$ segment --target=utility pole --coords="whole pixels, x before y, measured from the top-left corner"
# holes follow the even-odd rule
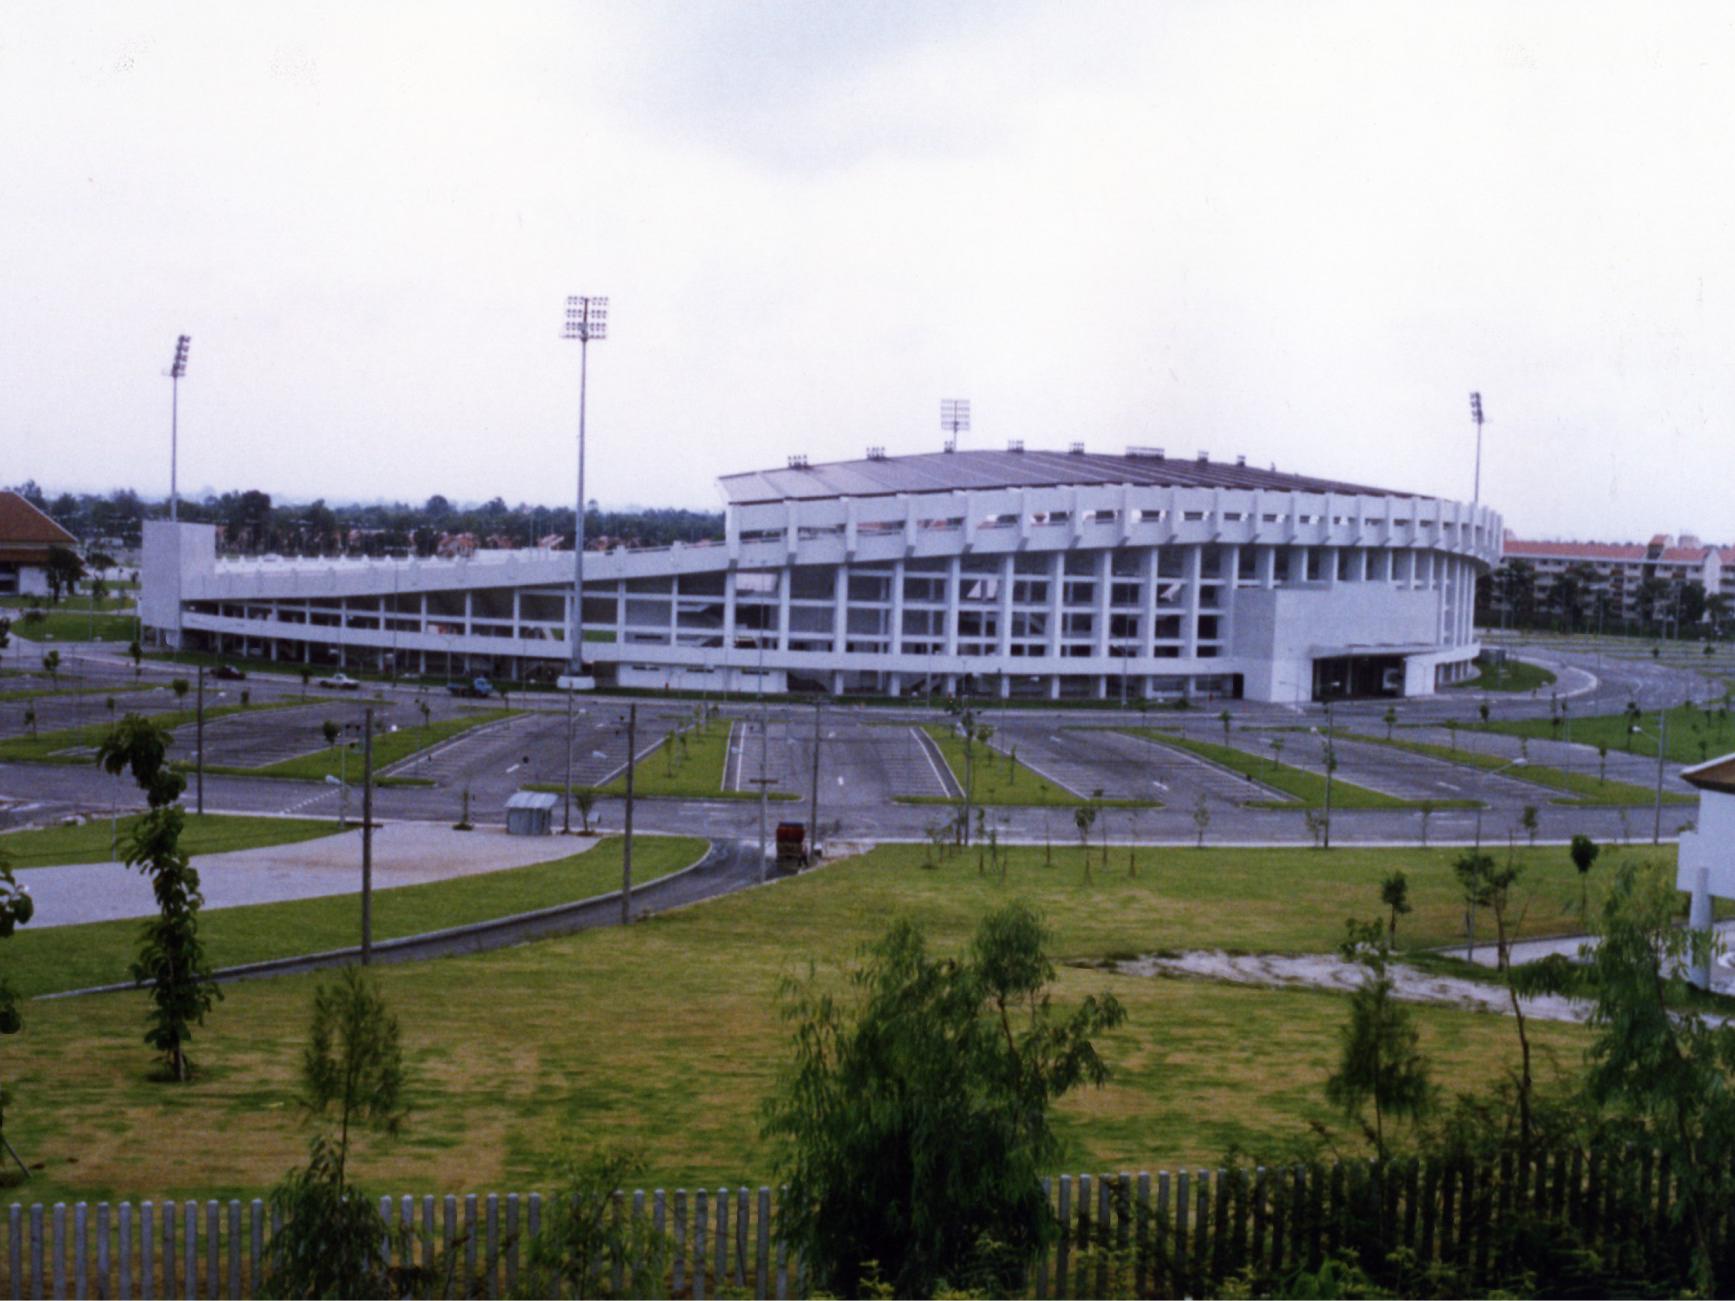
[[[810,821],[812,829],[810,844],[810,857],[817,857],[819,846],[819,831],[818,804],[821,734],[821,724],[822,702],[815,701],[815,714],[811,784],[811,804]]]
[[[1660,711],[1660,719],[1655,797],[1655,808],[1653,838],[1653,845],[1660,844],[1660,837],[1662,810],[1662,802],[1667,730],[1667,709],[1666,704]]]
[[[630,921],[630,907],[632,884],[632,862],[634,795],[634,777],[636,766],[636,703],[629,705],[628,724],[628,762],[626,772],[626,784],[623,847],[623,884],[621,894],[621,925],[626,926]]]
[[[362,845],[361,959],[362,966],[369,965],[371,961],[372,931],[371,903],[372,871],[371,841],[372,837],[372,739],[373,707],[364,709],[363,742]]]
[[[185,376],[191,337],[183,334],[178,337],[175,356],[169,372],[172,381],[171,390],[171,469],[170,522],[178,522],[178,381]]]
[[[570,834],[570,815],[572,800],[572,773],[574,713],[573,691],[567,690],[565,776],[563,819],[563,834]]]
[[[761,706],[761,744],[759,785],[761,797],[759,804],[759,879],[762,884],[768,879],[766,861],[768,806],[768,706],[763,693],[763,669],[760,676]]]
[[[1328,701],[1326,705],[1326,736],[1324,757],[1325,777],[1323,849],[1330,850],[1332,802],[1332,784],[1336,763],[1332,734],[1333,722],[1332,704]]]
[[[202,817],[204,813],[203,786],[203,773],[204,699],[205,669],[202,664],[197,671],[196,720],[196,813]]]

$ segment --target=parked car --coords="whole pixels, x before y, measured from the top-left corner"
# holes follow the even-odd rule
[[[246,672],[238,667],[227,664],[223,664],[216,667],[212,673],[213,677],[220,680],[245,680],[247,676]]]
[[[494,689],[490,680],[485,677],[476,677],[470,681],[449,683],[447,688],[450,694],[457,697],[488,698],[494,694]]]
[[[360,689],[360,682],[340,672],[316,680],[316,684],[321,687],[331,689],[353,690]]]

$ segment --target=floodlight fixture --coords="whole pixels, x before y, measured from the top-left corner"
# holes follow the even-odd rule
[[[569,645],[569,673],[574,676],[582,676],[582,617],[585,502],[586,402],[588,342],[606,339],[607,333],[608,298],[604,296],[568,295],[562,338],[581,342],[581,373],[578,438],[577,494],[575,516],[574,563],[574,590],[568,627]]]
[[[608,301],[607,296],[582,296],[574,295],[567,298],[566,315],[563,338],[586,341],[606,339],[607,329]]]
[[[970,401],[966,399],[941,399],[941,428],[950,434],[953,447],[957,442],[957,435],[961,432],[969,431],[971,427]]]

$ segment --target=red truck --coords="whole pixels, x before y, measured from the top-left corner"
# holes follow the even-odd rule
[[[794,871],[809,865],[809,855],[806,844],[806,825],[800,822],[780,822],[776,829],[776,860],[780,870]]]

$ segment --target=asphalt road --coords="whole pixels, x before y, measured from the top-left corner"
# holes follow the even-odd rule
[[[1324,726],[1322,707],[1233,702],[1186,711],[1001,709],[984,700],[979,717],[996,728],[992,744],[1069,789],[1124,799],[1160,799],[1164,806],[1108,818],[1111,839],[1190,843],[1195,839],[1194,806],[1202,794],[1210,815],[1207,842],[1309,843],[1312,836],[1299,809],[1248,809],[1244,800],[1276,798],[1270,790],[1178,751],[1099,728],[1183,723],[1195,736],[1222,741],[1218,709],[1230,712],[1232,745],[1268,758],[1272,737],[1284,736],[1283,762],[1304,763],[1310,727]],[[830,835],[861,839],[920,839],[938,811],[897,799],[939,793],[942,779],[913,726],[941,718],[924,707],[870,708],[842,703],[821,710],[821,825]],[[377,789],[375,810],[383,818],[457,821],[467,796],[472,820],[502,822],[505,799],[525,783],[563,781],[567,754],[565,701],[547,694],[521,693],[510,700],[528,714],[464,735],[391,771],[434,784]],[[1473,722],[1484,699],[1496,718],[1548,717],[1553,693],[1569,698],[1574,717],[1620,712],[1631,698],[1647,709],[1705,696],[1713,688],[1698,666],[1549,649],[1530,655],[1561,675],[1556,688],[1533,695],[1450,690],[1428,699],[1339,703],[1333,717],[1339,728],[1381,736],[1388,705],[1404,726],[1431,724],[1417,739],[1449,738],[1444,721]],[[1540,837],[1553,840],[1581,831],[1601,839],[1650,838],[1654,815],[1647,806],[1625,810],[1558,807],[1533,785],[1458,765],[1349,742],[1342,747],[1340,777],[1408,798],[1487,798],[1481,834],[1501,838],[1514,832],[1526,803],[1540,807]],[[372,703],[386,726],[416,726],[425,702],[433,719],[477,706],[425,689],[370,684],[358,695],[323,695],[292,678],[255,674],[245,684],[254,703],[294,702],[295,708],[250,713],[207,724],[207,756],[217,764],[254,750],[262,763],[302,749],[326,716],[346,721]],[[0,764],[0,824],[40,821],[59,813],[100,813],[138,803],[132,788],[83,765]],[[334,786],[207,774],[204,800],[211,811],[337,816],[339,793]],[[808,815],[814,711],[810,705],[773,705],[765,748],[767,775],[801,802],[772,804],[769,819]],[[117,694],[117,708],[173,709],[176,701],[162,685],[186,668],[147,663],[141,677],[112,650],[64,647],[60,686],[151,686]],[[625,700],[586,697],[573,708],[573,775],[577,785],[604,782],[626,762]],[[760,817],[758,801],[642,800],[635,817],[647,829],[755,839]],[[1423,818],[1417,812],[1336,811],[1333,843],[1403,843],[1421,838]],[[726,786],[749,790],[760,771],[759,710],[747,701],[723,707],[734,733]],[[661,741],[671,723],[692,718],[691,702],[640,700],[640,753]],[[1012,809],[994,813],[1006,839],[1040,841],[1058,825],[1055,811]],[[16,639],[0,686],[9,691],[56,685],[37,666],[40,647],[19,651]],[[1598,757],[1591,747],[1531,741],[1532,761],[1595,772]],[[41,730],[52,716],[97,722],[103,696],[35,699]],[[1427,821],[1429,839],[1469,839],[1476,833],[1474,813],[1434,813]],[[1646,786],[1655,780],[1655,763],[1609,754],[1609,775]],[[1517,754],[1517,740],[1459,731],[1458,744]],[[0,701],[0,736],[20,733],[20,701]],[[1694,816],[1690,805],[1663,810],[1665,837]],[[620,827],[622,802],[603,798],[597,808],[605,826]],[[188,729],[180,729],[177,750],[190,744]]]

